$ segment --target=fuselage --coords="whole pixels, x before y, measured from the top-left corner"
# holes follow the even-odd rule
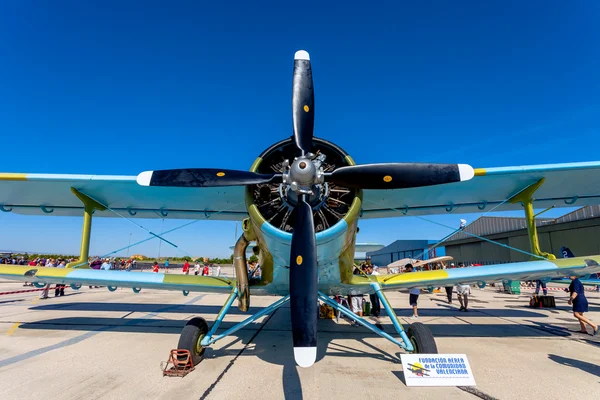
[[[246,204],[249,216],[243,225],[244,233],[248,239],[255,240],[258,246],[262,275],[260,283],[251,284],[250,289],[252,294],[267,295],[284,295],[289,293],[289,272],[292,235],[289,220],[293,219],[293,193],[287,192],[281,184],[261,187],[247,187]],[[348,289],[343,286],[351,278],[354,261],[355,244],[359,215],[362,204],[362,191],[339,188],[327,184],[315,190],[316,194],[311,199],[314,208],[316,237],[319,290],[331,294],[346,294]],[[276,162],[285,154],[289,155],[290,150],[294,149],[292,140],[288,139],[271,146],[257,158],[250,170],[254,172],[265,172],[275,170],[281,166]],[[355,164],[351,157],[340,148],[326,141],[315,138],[317,146],[316,152],[324,156],[324,168],[332,168]]]

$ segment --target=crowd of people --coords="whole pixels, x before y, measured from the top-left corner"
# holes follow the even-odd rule
[[[595,336],[598,332],[598,326],[582,315],[589,310],[582,282],[575,276],[570,276],[572,282],[568,290],[570,294],[569,305],[573,305],[573,314],[580,324],[580,332],[587,332],[586,328],[588,324],[592,329]],[[3,256],[0,260],[0,264],[22,265],[48,267],[66,268],[67,263],[74,263],[76,259],[35,258],[31,260],[20,257]],[[119,270],[130,271],[137,267],[137,259],[100,258],[96,257],[89,260],[89,264],[92,269],[103,270]],[[196,260],[193,269],[187,259],[183,265],[182,270],[183,274],[188,275],[193,271],[194,275],[209,276],[221,276],[221,266]],[[458,311],[469,312],[469,296],[471,292],[471,284],[458,284],[445,287],[448,304],[452,304],[454,287],[456,287],[457,297],[460,307]],[[366,302],[363,295],[348,295],[347,302],[351,311],[362,317],[364,313]],[[355,267],[352,273],[356,275],[375,276],[380,275],[377,267],[368,260]],[[409,291],[409,304],[413,312],[412,319],[418,319],[418,301],[421,291],[421,287],[411,287]],[[255,261],[247,262],[247,274],[250,282],[257,282],[261,280],[262,271],[259,264]],[[424,271],[441,269],[464,268],[464,264],[460,261],[456,266],[453,262],[447,265],[443,262],[423,264],[418,270]],[[369,294],[370,315],[376,318],[380,316],[381,306],[379,297],[375,294]],[[545,282],[537,280],[535,293],[537,296],[542,288],[544,296],[548,294]],[[65,285],[55,285],[55,297],[64,296]],[[49,297],[50,284],[47,284],[40,293],[40,299],[45,299]],[[417,272],[411,263],[405,265],[403,273]],[[160,264],[156,260],[152,267],[152,272],[158,273],[160,269]],[[170,262],[166,260],[164,265],[166,273]],[[33,286],[33,283],[25,282],[24,286]],[[533,282],[526,282],[533,286]]]
[[[582,314],[588,311],[588,305],[583,285],[577,276],[570,276],[572,282],[568,289],[569,295],[568,305],[572,305],[572,311],[574,316],[580,324],[580,328],[579,332],[586,333],[588,324],[592,329],[592,335],[597,335],[599,331],[599,327]],[[471,284],[458,284],[445,287],[448,304],[452,304],[454,289],[456,287],[457,298],[460,305],[459,312],[469,312],[469,297],[471,293]],[[366,303],[363,295],[349,295],[347,301],[348,305],[352,312],[361,317],[369,307],[365,307]],[[371,264],[370,259],[358,266],[354,267],[353,274],[358,275],[380,275],[378,271],[378,267]],[[422,288],[418,287],[409,288],[409,303],[413,312],[412,319],[418,319],[418,301]],[[432,265],[426,264],[419,269],[422,271],[442,269],[465,268],[464,263],[460,262],[456,265],[453,263],[447,265],[443,262]],[[371,316],[375,318],[379,317],[381,308],[379,297],[375,294],[370,294]],[[541,288],[545,296],[547,292],[546,284],[542,281],[538,280],[536,283],[536,289],[535,294],[538,295]],[[405,265],[403,273],[408,273],[417,272],[411,263]],[[338,302],[344,302],[338,296]],[[352,324],[358,326],[359,324],[353,321]]]
[[[209,276],[221,276],[221,266],[205,262],[202,263],[198,260],[196,260],[193,270],[194,275]],[[192,269],[188,260],[183,263],[182,271],[185,275],[189,275]],[[158,272],[158,264],[156,261],[153,268],[153,272]]]

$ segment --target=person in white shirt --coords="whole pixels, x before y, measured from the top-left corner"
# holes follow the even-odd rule
[[[101,266],[101,269],[107,271],[112,269],[112,265],[109,259],[107,257]]]
[[[50,284],[48,283],[41,292],[39,296],[39,299],[48,299],[48,295],[50,286]],[[54,260],[49,258],[45,265],[45,267],[55,267]]]
[[[418,316],[418,299],[420,292],[421,289],[417,287],[414,287],[409,289],[409,304],[412,306],[413,310],[413,314],[412,318],[417,320]],[[408,273],[413,272],[413,267],[411,264],[407,264],[404,271]]]
[[[64,292],[65,288],[66,285],[56,284],[55,291],[55,297],[62,296],[64,296]],[[66,268],[66,261],[62,260],[61,260],[57,266],[57,268]]]
[[[221,266],[218,264],[217,263],[216,270],[216,276],[219,277],[221,272]]]
[[[459,311],[468,312],[468,296],[470,293],[470,285],[461,284],[457,284],[456,286],[457,290],[457,297],[461,306],[459,310]],[[458,264],[458,268],[464,268],[464,264],[461,262],[459,263]]]
[[[199,262],[197,260],[194,267],[194,275],[198,275],[201,267]]]

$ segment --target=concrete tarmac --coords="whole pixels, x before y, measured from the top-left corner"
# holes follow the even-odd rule
[[[38,292],[0,296],[0,399],[250,399],[395,399],[405,397],[420,399],[473,399],[480,398],[517,399],[535,397],[550,399],[591,399],[597,397],[600,380],[600,337],[576,333],[580,327],[570,312],[566,293],[555,290],[557,309],[532,309],[527,306],[530,290],[519,295],[500,294],[495,288],[473,289],[470,313],[457,312],[456,299],[452,305],[446,303],[444,294],[421,294],[419,301],[421,319],[434,333],[440,353],[467,353],[477,384],[474,393],[458,388],[409,388],[404,383],[398,347],[361,327],[353,327],[345,320],[319,320],[318,360],[312,368],[304,369],[295,366],[292,353],[289,308],[283,308],[208,348],[205,358],[195,371],[183,378],[163,377],[160,365],[177,345],[179,333],[187,320],[197,315],[213,322],[227,295],[190,293],[186,298],[179,292],[147,290],[135,295],[129,288],[110,293],[106,288],[91,289],[85,287],[78,291],[67,288],[65,297],[38,300]],[[405,326],[411,323],[407,291],[394,291],[387,294]],[[592,321],[600,322],[600,294],[587,291]],[[245,318],[244,314],[233,308],[222,328]],[[266,306],[277,298],[254,297],[251,302],[254,309]],[[20,283],[0,282],[0,292],[24,289]],[[395,334],[387,316],[379,319],[385,331]]]

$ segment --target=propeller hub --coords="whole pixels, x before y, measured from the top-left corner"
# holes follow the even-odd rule
[[[299,194],[307,194],[312,195],[314,186],[317,184],[323,183],[324,179],[323,173],[321,167],[316,165],[311,159],[305,156],[302,156],[295,159],[291,166],[286,162],[284,168],[283,180],[285,184],[289,185],[293,191]]]

